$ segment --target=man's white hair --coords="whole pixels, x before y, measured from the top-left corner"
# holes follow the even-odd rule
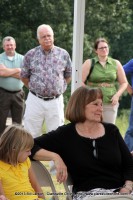
[[[52,29],[50,25],[45,24],[41,24],[43,25],[38,26],[37,31],[37,38],[39,39],[40,38],[39,33],[41,29],[45,29],[46,28],[50,30],[53,35],[54,35],[53,29]]]
[[[4,46],[5,41],[9,41],[12,40],[16,43],[15,39],[14,38],[10,36],[7,36],[3,38],[2,43]]]

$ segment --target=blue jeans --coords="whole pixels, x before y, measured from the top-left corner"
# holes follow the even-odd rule
[[[133,152],[133,98],[132,96],[131,105],[131,109],[129,119],[129,126],[126,132],[124,140],[125,140],[125,142],[127,145],[131,153],[132,150]]]

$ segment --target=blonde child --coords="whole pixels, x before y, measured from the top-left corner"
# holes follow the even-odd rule
[[[0,141],[0,200],[31,200],[44,199],[44,195],[41,188],[37,182],[36,178],[32,169],[30,160],[28,156],[31,154],[31,149],[33,146],[34,142],[32,137],[30,133],[29,133],[19,125],[12,125],[7,127],[2,135],[1,134]]]

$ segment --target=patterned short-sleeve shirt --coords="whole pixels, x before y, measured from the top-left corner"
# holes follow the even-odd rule
[[[67,51],[59,47],[55,46],[46,54],[43,50],[41,46],[38,46],[28,51],[24,57],[24,59],[21,73],[21,77],[24,78],[28,78],[29,80],[29,88],[31,91],[36,93],[44,97],[49,97],[62,94],[64,93],[67,87],[66,77],[67,78],[71,77],[72,70],[72,66],[70,57]]]

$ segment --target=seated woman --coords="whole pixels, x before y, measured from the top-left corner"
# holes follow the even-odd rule
[[[118,129],[115,125],[108,123],[102,123],[102,117],[103,105],[102,107],[103,98],[102,93],[100,89],[90,89],[85,86],[78,88],[71,96],[66,109],[66,117],[71,123],[61,126],[56,130],[43,135],[39,137],[34,139],[35,144],[32,150],[32,158],[36,160],[54,160],[57,172],[57,180],[61,182],[65,181],[67,177],[67,169],[73,181],[73,199],[77,200],[77,199],[81,200],[93,193],[95,194],[102,193],[113,193],[117,191],[122,194],[131,194],[133,187],[133,160],[131,154],[128,149]]]

